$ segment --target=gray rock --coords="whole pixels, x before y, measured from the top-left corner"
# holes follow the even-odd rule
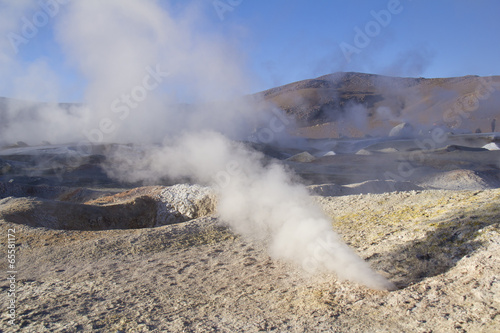
[[[365,149],[362,149],[357,152],[356,151],[356,155],[372,155],[373,153]]]
[[[307,151],[291,156],[290,158],[286,159],[287,161],[296,162],[306,163],[314,161],[316,158],[308,152]]]
[[[157,198],[159,200],[156,223],[157,226],[182,222],[212,214],[215,210],[216,204],[216,198],[212,189],[198,185],[180,184],[168,187],[161,191]]]
[[[395,137],[408,138],[412,137],[415,133],[415,130],[411,124],[404,122],[392,128],[389,134],[390,137]]]

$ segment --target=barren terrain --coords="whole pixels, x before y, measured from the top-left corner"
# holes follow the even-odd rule
[[[396,283],[399,289],[391,292],[374,291],[352,283],[338,280],[332,275],[309,275],[300,268],[269,257],[263,245],[238,236],[217,223],[217,217],[202,217],[183,223],[143,229],[94,231],[56,230],[40,227],[35,228],[2,220],[2,229],[15,228],[20,241],[18,245],[18,319],[15,328],[26,332],[129,331],[201,332],[206,331],[289,331],[293,332],[320,331],[347,331],[496,332],[500,326],[498,294],[500,290],[499,277],[500,231],[498,227],[500,190],[458,191],[439,190],[325,197],[316,198],[332,219],[332,226],[341,233],[345,241],[370,263],[372,267]],[[7,283],[2,281],[1,303],[5,305]],[[10,331],[4,311],[2,325],[4,330]]]
[[[3,150],[4,180],[0,185],[0,218],[2,230],[15,229],[17,254],[17,314],[15,326],[8,325],[7,310],[9,281],[1,281],[2,329],[6,331],[119,332],[292,331],[344,331],[494,332],[499,329],[499,259],[500,250],[498,170],[496,151],[456,149],[428,151],[422,165],[415,166],[416,172],[406,179],[384,179],[374,171],[381,162],[380,169],[386,171],[403,159],[400,155],[411,142],[385,141],[363,148],[363,142],[350,143],[348,147],[364,150],[364,154],[348,153],[299,161],[283,161],[307,182],[311,193],[332,221],[332,226],[352,248],[376,270],[397,285],[396,291],[375,291],[347,281],[341,281],[331,274],[310,275],[299,266],[270,257],[264,243],[237,235],[217,218],[216,201],[211,189],[197,185],[152,186],[121,188],[98,170],[102,159],[90,157],[78,168],[69,166],[59,174],[61,181],[50,171],[25,176],[32,162],[55,157],[47,147],[14,148]],[[369,162],[352,162],[359,159],[373,158]],[[329,142],[339,148],[346,142]],[[474,141],[476,145],[483,144],[482,137]],[[0,269],[8,271],[5,260]],[[318,149],[309,148],[310,157]],[[293,151],[283,150],[283,154],[293,155]],[[420,169],[429,170],[423,177]],[[3,237],[2,248],[8,245]]]
[[[498,77],[434,79],[389,78],[357,73],[338,73],[269,90],[260,94],[296,119],[299,126],[292,134],[300,135],[287,143],[246,141],[237,144],[252,153],[244,156],[261,158],[262,168],[280,165],[293,177],[283,182],[301,183],[330,220],[332,229],[372,268],[395,285],[394,290],[373,290],[325,272],[309,274],[303,265],[270,256],[268,240],[239,235],[221,215],[217,189],[190,177],[178,179],[167,176],[147,182],[118,179],[112,169],[124,163],[132,167],[136,161],[113,158],[126,150],[140,157],[159,146],[111,143],[93,144],[91,150],[83,153],[76,144],[64,144],[12,142],[0,148],[0,248],[5,250],[0,269],[7,278],[15,274],[15,283],[5,278],[0,280],[0,331],[11,332],[312,332],[498,332],[500,328],[500,225],[500,135],[494,127],[498,112]],[[15,264],[7,262],[10,233],[15,236]],[[15,321],[9,316],[13,287],[15,292]],[[272,213],[259,215],[262,220],[276,218]],[[460,124],[447,117],[460,115]]]
[[[442,126],[458,133],[480,131],[484,133],[493,131],[499,117],[500,89],[500,77],[496,76],[486,77],[470,76],[450,78],[402,78],[351,72],[339,72],[270,89],[261,93],[264,97],[295,117],[302,128],[297,132],[303,136],[318,138],[346,137],[363,137],[367,134],[377,136],[389,134],[392,127],[404,122],[414,125],[416,131],[427,130],[435,126]]]

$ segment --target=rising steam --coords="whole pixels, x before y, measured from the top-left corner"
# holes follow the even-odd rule
[[[188,133],[170,142],[165,142],[163,146],[148,150],[137,156],[137,151],[123,148],[115,153],[111,163],[113,175],[127,181],[146,179],[150,181],[167,175],[173,178],[193,178],[197,181],[213,187],[218,193],[218,213],[221,219],[235,231],[241,234],[267,243],[271,255],[300,265],[309,272],[334,272],[341,278],[357,282],[376,289],[393,289],[395,285],[371,270],[369,266],[341,241],[338,235],[332,230],[330,221],[311,199],[305,187],[293,182],[292,177],[281,164],[265,161],[263,154],[247,149],[243,144],[229,140],[219,133],[208,131],[200,133]]]
[[[370,269],[368,265],[346,246],[332,230],[330,221],[312,201],[305,187],[294,182],[291,175],[279,164],[266,160],[264,156],[231,139],[244,139],[261,126],[269,126],[273,135],[278,139],[274,115],[257,101],[243,98],[236,102],[212,102],[240,95],[248,89],[248,74],[243,71],[242,57],[228,42],[209,32],[197,33],[205,22],[194,7],[175,17],[157,1],[131,0],[84,0],[70,2],[55,18],[59,40],[69,59],[83,74],[88,82],[85,105],[70,111],[55,105],[48,105],[29,119],[17,119],[12,111],[7,113],[7,127],[0,135],[0,142],[13,137],[33,143],[46,138],[48,132],[53,144],[84,140],[94,144],[105,142],[131,142],[141,146],[143,150],[122,146],[109,157],[109,174],[121,180],[154,182],[164,177],[193,180],[213,187],[218,193],[218,212],[222,220],[238,233],[266,242],[272,256],[294,262],[311,272],[320,271],[334,272],[341,278],[358,282],[373,288],[391,289],[394,285]],[[26,125],[30,132],[18,131]],[[183,100],[192,103],[178,106]],[[151,89],[156,77],[158,85]]]

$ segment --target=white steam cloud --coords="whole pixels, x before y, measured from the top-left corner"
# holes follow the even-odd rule
[[[188,178],[215,188],[219,198],[218,214],[235,232],[267,242],[272,256],[297,263],[307,270],[333,272],[341,278],[358,282],[373,288],[392,289],[394,285],[370,269],[368,265],[343,243],[331,228],[331,222],[312,201],[304,187],[295,183],[283,166],[265,159],[262,155],[230,139],[244,139],[260,128],[265,127],[268,138],[283,139],[285,124],[258,101],[251,98],[233,98],[246,92],[249,74],[243,71],[242,56],[226,41],[204,29],[204,20],[195,6],[175,16],[158,1],[132,0],[83,0],[69,2],[54,18],[59,41],[73,64],[78,67],[88,81],[85,106],[71,109],[50,105],[23,118],[11,108],[6,114],[7,119],[0,135],[0,142],[14,138],[32,143],[38,140],[50,140],[54,143],[85,141],[95,144],[103,142],[132,142],[143,150],[122,146],[110,156],[110,175],[126,181],[156,181],[164,177]],[[192,103],[179,106],[180,100]],[[23,127],[30,130],[19,132]]]
[[[218,213],[221,219],[235,231],[241,234],[267,243],[271,255],[298,264],[308,272],[334,272],[341,278],[357,282],[376,289],[393,289],[394,285],[383,277],[375,272],[343,242],[332,229],[330,220],[311,199],[306,188],[293,182],[292,177],[281,164],[265,161],[263,154],[247,149],[243,144],[229,140],[219,133],[208,131],[196,134],[188,133],[160,147],[147,150],[139,154],[134,150],[124,147],[117,151],[111,163],[115,177],[120,177],[124,180],[137,180],[146,179],[150,181],[166,176],[177,178],[194,177],[196,181],[212,186],[218,193]]]

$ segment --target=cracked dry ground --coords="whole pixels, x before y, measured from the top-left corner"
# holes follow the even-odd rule
[[[43,332],[252,332],[262,331],[293,332],[327,331],[332,332],[497,332],[500,328],[500,258],[500,236],[498,223],[500,215],[500,190],[478,191],[417,191],[335,197],[315,197],[332,219],[332,226],[341,233],[345,241],[376,269],[396,283],[399,289],[391,292],[373,290],[326,275],[310,276],[294,266],[269,257],[263,245],[237,236],[218,224],[217,217],[206,217],[174,225],[134,230],[66,231],[35,228],[1,221],[2,231],[15,226],[18,239],[18,303],[16,324],[13,328],[7,323],[6,309],[8,282],[4,279],[0,283],[1,327],[4,331]],[[0,270],[7,271],[3,261]]]

